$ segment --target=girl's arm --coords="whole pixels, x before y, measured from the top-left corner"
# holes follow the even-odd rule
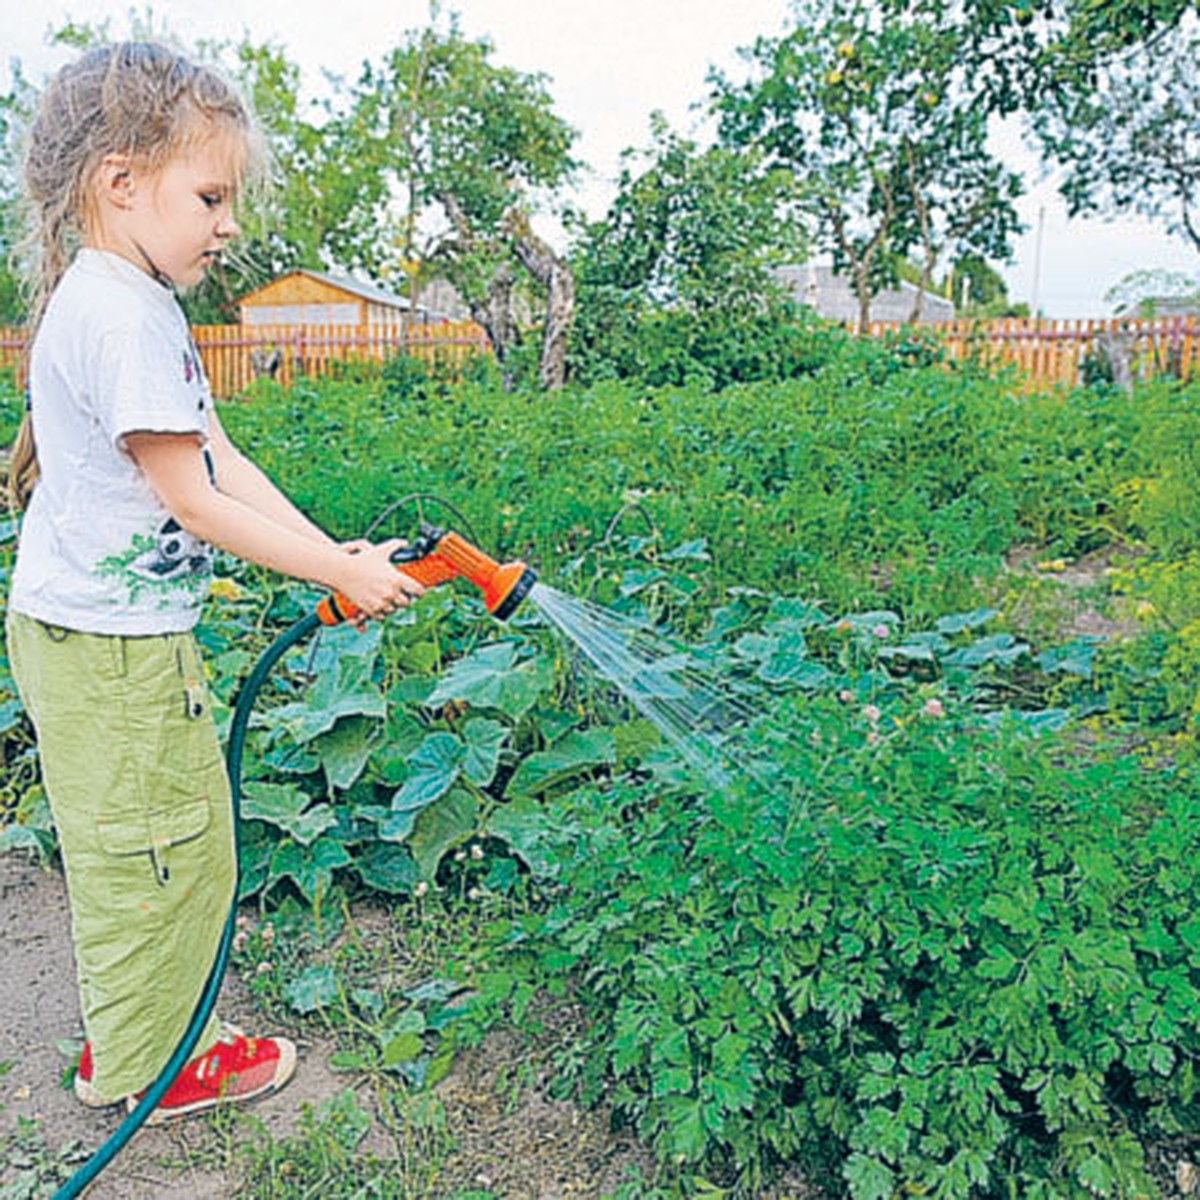
[[[283,512],[274,504],[267,513],[211,485],[196,434],[139,433],[125,434],[124,445],[165,507],[185,530],[202,540],[242,558],[282,573],[338,590],[371,617],[381,617],[421,595],[425,589],[393,566],[388,557],[402,543],[394,540],[352,554],[321,534],[300,517],[304,527],[297,529],[294,518],[299,516],[285,500]]]
[[[333,539],[299,511],[268,477],[233,445],[220,423],[214,406],[208,410],[209,448],[212,455],[218,488],[224,494],[240,501],[278,524],[319,542],[335,544]]]

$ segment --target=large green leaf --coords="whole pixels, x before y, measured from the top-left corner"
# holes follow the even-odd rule
[[[975,668],[989,662],[1008,665],[1030,652],[1029,644],[1017,640],[1012,634],[1003,633],[978,639],[966,647],[945,656],[943,662],[946,667]]]
[[[515,719],[521,716],[531,708],[540,694],[550,686],[553,678],[553,664],[543,656],[518,661],[517,646],[510,641],[483,646],[452,664],[424,703],[431,708],[453,701],[465,701],[478,707],[494,708]]]
[[[328,731],[342,718],[356,716],[383,718],[386,713],[385,699],[373,676],[378,639],[377,632],[364,642],[356,640],[367,635],[347,635],[342,628],[323,633],[309,668],[315,671],[317,677],[301,701],[281,706],[264,714],[263,723],[282,727],[294,741],[303,744]]]
[[[23,714],[23,708],[18,700],[13,699],[0,703],[0,735],[7,733],[17,726]]]
[[[363,716],[356,716],[341,720],[330,730],[319,737],[315,744],[330,787],[345,790],[349,789],[360,776],[370,755],[377,726],[376,722]]]
[[[406,811],[390,813],[387,817],[378,827],[378,835],[383,842],[405,842],[411,834],[420,810],[411,809]]]
[[[988,608],[978,608],[969,612],[947,615],[938,619],[935,624],[935,628],[938,633],[947,635],[973,629],[986,624],[999,615],[999,610]]]
[[[940,634],[926,631],[908,634],[900,644],[892,646],[881,646],[878,651],[881,658],[930,663],[936,661],[937,656],[948,651],[951,646]]]
[[[366,845],[355,859],[354,866],[364,883],[373,890],[391,894],[408,894],[419,879],[418,870],[412,856],[402,847],[376,842]]]
[[[463,765],[463,774],[479,787],[485,787],[492,781],[498,765],[501,749],[511,733],[508,726],[488,718],[472,718],[466,722],[463,728],[463,736],[467,750]]]
[[[389,706],[388,716],[380,742],[372,751],[370,761],[372,769],[383,782],[397,786],[403,783],[408,774],[408,759],[421,743],[425,735],[425,727],[409,713],[405,711],[401,704],[397,703]]]
[[[825,685],[830,680],[830,673],[824,666],[810,660],[802,623],[798,619],[777,620],[764,634],[744,634],[734,645],[735,653],[758,662],[756,674],[766,682],[776,684],[788,683],[805,688],[814,689]]]
[[[486,828],[488,834],[505,842],[511,851],[539,876],[548,877],[556,872],[549,846],[551,829],[557,830],[553,816],[545,806],[530,796],[518,796],[511,801],[496,806],[489,815]]]
[[[310,797],[295,785],[251,782],[245,785],[241,805],[241,818],[264,821],[281,829],[301,845],[308,845],[338,821],[329,804],[313,805]]]
[[[409,760],[410,774],[403,786],[394,796],[391,807],[394,812],[420,811],[437,800],[449,790],[462,771],[467,749],[457,737],[447,732],[436,732],[428,735]]]
[[[1038,654],[1036,661],[1041,669],[1049,673],[1061,673],[1073,675],[1083,678],[1090,678],[1093,674],[1098,644],[1103,642],[1103,638],[1087,636],[1074,639],[1064,645],[1048,649]]]
[[[360,673],[369,672],[374,664],[381,644],[382,626],[373,622],[361,629],[349,623],[321,629],[310,648],[302,650],[307,670],[313,675],[325,675],[347,670]]]
[[[385,1069],[394,1067],[410,1062],[420,1056],[424,1048],[422,1036],[427,1027],[426,1019],[420,1008],[412,1007],[404,1012],[380,1038],[381,1060]]]
[[[303,1016],[335,1003],[339,996],[336,976],[332,967],[325,965],[309,967],[282,989],[283,998],[293,1010]]]
[[[380,692],[364,687],[341,691],[335,683],[322,688],[315,685],[303,702],[285,705],[270,711],[264,719],[265,723],[281,726],[290,738],[301,744],[308,742],[332,729],[337,722],[344,717],[359,716],[382,719],[386,712],[385,700]]]
[[[424,809],[418,817],[408,844],[422,879],[432,879],[442,858],[446,852],[467,840],[477,829],[477,805],[473,795],[460,788],[455,788],[432,805]]]
[[[268,888],[285,878],[290,878],[311,903],[319,893],[328,892],[334,870],[351,862],[350,855],[341,843],[328,837],[323,837],[307,848],[289,840],[281,843],[272,856],[266,883]]]
[[[13,850],[35,849],[43,859],[47,859],[53,852],[55,842],[53,835],[47,832],[16,824],[9,824],[0,829],[0,854]]]
[[[269,874],[270,860],[278,844],[279,836],[263,824],[247,824],[242,828],[238,843],[238,877],[239,899],[244,899],[257,893],[266,885]]]
[[[616,751],[612,731],[606,728],[594,728],[582,731],[572,731],[547,750],[535,753],[523,760],[509,782],[507,790],[511,795],[538,793],[565,780],[600,766],[613,766],[616,762]]]

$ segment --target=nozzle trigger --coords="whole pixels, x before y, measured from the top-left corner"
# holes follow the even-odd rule
[[[444,531],[427,524],[422,524],[417,535],[411,543],[392,552],[389,556],[390,562],[394,564],[412,563],[427,557],[434,552],[444,535]]]

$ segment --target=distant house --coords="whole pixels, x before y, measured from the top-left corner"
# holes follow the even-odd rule
[[[1118,305],[1114,310],[1114,315],[1120,317],[1187,317],[1200,315],[1200,295],[1182,296],[1181,295],[1156,297],[1152,296],[1137,299],[1134,303]]]
[[[439,320],[443,314],[432,314],[420,305],[411,315],[409,299],[373,284],[347,277],[305,269],[295,269],[243,296],[238,303],[241,322],[246,325],[323,325],[394,326],[407,323],[411,317],[418,321]]]
[[[807,263],[773,268],[772,275],[777,281],[784,284],[793,301],[811,308],[824,318],[841,322],[857,322],[859,315],[859,301],[849,274],[835,274],[831,266]],[[911,319],[919,288],[902,280],[897,288],[883,289],[871,298],[870,317],[872,321],[905,323]],[[954,320],[956,315],[953,303],[941,296],[926,291],[919,322],[925,324]]]
[[[470,309],[453,285],[445,278],[435,278],[422,285],[419,290],[418,301],[420,307],[428,310],[431,319],[447,319],[451,321],[464,321],[472,319]]]

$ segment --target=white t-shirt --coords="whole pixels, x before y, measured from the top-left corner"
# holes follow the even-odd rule
[[[40,475],[22,525],[9,603],[14,610],[55,625],[91,633],[141,635],[186,631],[194,626],[211,578],[211,548],[185,532],[163,506],[124,447],[123,436],[134,431],[199,433],[212,475],[206,426],[212,399],[187,322],[172,292],[126,259],[105,251],[81,249],[53,294],[36,335],[30,361],[30,398]]]

